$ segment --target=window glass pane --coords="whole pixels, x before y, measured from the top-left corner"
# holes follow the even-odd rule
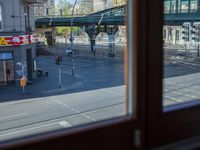
[[[171,13],[175,13],[176,11],[175,12],[176,8],[176,0],[171,0]]]
[[[0,144],[6,140],[13,139],[43,132],[53,131],[59,129],[64,129],[81,125],[130,115],[128,99],[131,95],[127,90],[130,86],[128,74],[130,75],[128,68],[132,68],[130,60],[131,55],[127,48],[131,46],[127,38],[131,32],[127,23],[129,22],[128,18],[129,10],[127,9],[126,0],[109,1],[105,0],[101,1],[76,0],[74,1],[55,1],[55,6],[49,3],[34,4],[35,1],[29,2],[30,27],[36,28],[36,33],[29,32],[26,28],[24,21],[28,14],[17,14],[19,8],[27,8],[26,3],[17,3],[13,0],[13,5],[9,5],[7,1],[1,1],[4,7],[2,15],[6,14],[8,10],[17,13],[12,17],[5,18],[5,23],[10,22],[12,23],[6,27],[7,32],[0,39],[1,46],[0,49]],[[33,15],[33,11],[37,16],[36,20]],[[17,18],[14,24],[13,20]],[[48,16],[53,16],[52,19]],[[13,32],[16,34],[14,37]]]
[[[174,40],[179,41],[179,36],[180,36],[179,34],[179,30],[176,30],[176,36],[175,34],[176,38],[176,39]]]
[[[187,13],[188,11],[189,5],[189,1],[187,0],[182,0],[181,3],[181,12],[183,13]]]
[[[178,7],[176,8],[178,9],[177,12],[182,12],[180,11],[181,9],[181,0],[177,0]]]
[[[165,2],[164,0],[164,13],[170,13],[170,0],[166,0]]]
[[[191,7],[190,5],[191,12],[196,12],[197,10],[197,0],[191,0],[191,5],[190,3]]]
[[[11,59],[13,58],[12,53],[0,53],[0,60]]]
[[[200,66],[199,62],[200,58],[199,54],[200,46],[199,47],[200,41],[200,21],[196,20],[198,15],[198,11],[192,11],[188,14],[183,15],[182,12],[187,12],[189,2],[191,6],[191,10],[197,9],[197,1],[193,0],[189,1],[178,1],[176,2],[181,2],[181,12],[177,11],[177,14],[165,14],[164,27],[163,25],[164,34],[167,34],[167,38],[163,37],[164,41],[164,60],[163,91],[163,107],[168,108],[165,106],[172,106],[175,108],[182,106],[179,104],[190,104],[194,102],[198,102],[200,98],[200,91],[199,93],[200,85],[199,79],[200,71]],[[184,17],[188,17],[187,21],[185,21]]]

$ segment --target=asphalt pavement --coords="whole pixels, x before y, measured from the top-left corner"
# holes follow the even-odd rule
[[[197,102],[200,98],[200,90],[199,92],[200,86],[200,58],[196,56],[196,51],[192,52],[187,50],[186,52],[182,50],[178,49],[165,49],[164,70],[164,77],[163,88],[164,86],[163,93],[163,105],[166,106],[174,106],[185,103],[192,102]]]
[[[0,141],[3,142],[7,140],[48,132],[78,126],[84,124],[96,122],[106,119],[113,118],[126,115],[127,109],[126,111],[124,76],[124,62],[122,58],[96,57],[79,56],[75,56],[75,75],[71,75],[72,64],[71,57],[65,56],[64,55],[62,64],[60,65],[61,71],[62,88],[59,88],[58,79],[58,67],[55,63],[55,56],[41,56],[37,58],[38,67],[42,68],[48,71],[49,76],[44,76],[39,80],[33,84],[27,86],[25,95],[22,93],[22,89],[18,87],[12,86],[0,90]],[[165,51],[163,83],[164,84],[163,95],[163,104],[165,107],[199,100],[200,96],[200,82],[199,78],[200,74],[200,59],[196,57],[190,57],[178,52],[169,50],[171,51]]]
[[[48,76],[43,76],[33,84],[26,87],[25,94],[22,93],[22,89],[13,85],[0,90],[0,142],[13,139],[41,133],[73,127],[88,123],[97,122],[105,119],[118,117],[121,116],[126,115],[125,91],[124,78],[124,66],[123,59],[119,58],[105,58],[93,57],[75,56],[75,75],[71,75],[72,64],[71,57],[63,56],[63,61],[60,66],[55,65],[55,56],[39,56],[37,59],[37,67],[43,68],[44,70],[48,71]],[[58,79],[58,67],[61,68],[61,74],[62,88],[59,88]]]

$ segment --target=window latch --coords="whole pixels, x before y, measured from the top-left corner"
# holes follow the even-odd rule
[[[133,138],[133,142],[134,146],[138,148],[141,147],[141,130],[137,129],[135,131],[134,129]]]

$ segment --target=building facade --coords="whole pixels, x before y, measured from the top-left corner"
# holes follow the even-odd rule
[[[94,12],[95,12],[107,9],[114,7],[123,5],[127,3],[127,0],[94,0]]]
[[[84,16],[90,14],[94,12],[94,1],[82,0],[83,1],[78,1],[75,8],[75,15],[78,16]]]
[[[35,34],[35,28],[34,13],[32,5],[36,1],[32,0],[0,0],[0,85],[6,85],[11,82],[14,83],[19,83],[19,79],[24,75],[28,81],[30,81],[36,78],[35,66],[36,48],[37,37]]]
[[[164,5],[164,14],[193,14],[193,21],[190,23],[195,22],[195,13],[199,12],[200,4],[200,0],[165,0],[163,1]],[[181,33],[185,30],[182,28],[182,24],[178,24],[174,23],[176,24],[164,25],[163,28],[163,39],[164,43],[166,46],[171,45],[178,45],[182,47],[183,47],[186,45],[191,46],[195,46],[196,43],[193,41],[191,35],[189,38],[189,42],[185,42],[183,39],[183,34]]]
[[[34,12],[35,16],[43,16],[54,15],[55,13],[55,0],[47,0],[47,2],[45,3],[38,3],[34,4]]]

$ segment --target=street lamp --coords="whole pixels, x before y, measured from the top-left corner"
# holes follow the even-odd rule
[[[71,25],[70,38],[71,44],[72,56],[71,54],[72,60],[72,75],[74,75],[74,62],[75,52],[73,48],[73,39],[74,41],[72,33],[73,31],[73,27],[74,13],[75,7],[77,3],[78,0],[75,0],[73,5],[71,19]],[[90,2],[92,2],[91,0]]]
[[[71,54],[72,60],[72,75],[74,75],[74,56],[73,43],[73,39],[72,35],[73,29],[73,23],[74,15],[74,11],[76,4],[78,0],[75,0],[74,4],[73,5],[71,19],[71,33],[70,31],[71,44],[72,56]]]

